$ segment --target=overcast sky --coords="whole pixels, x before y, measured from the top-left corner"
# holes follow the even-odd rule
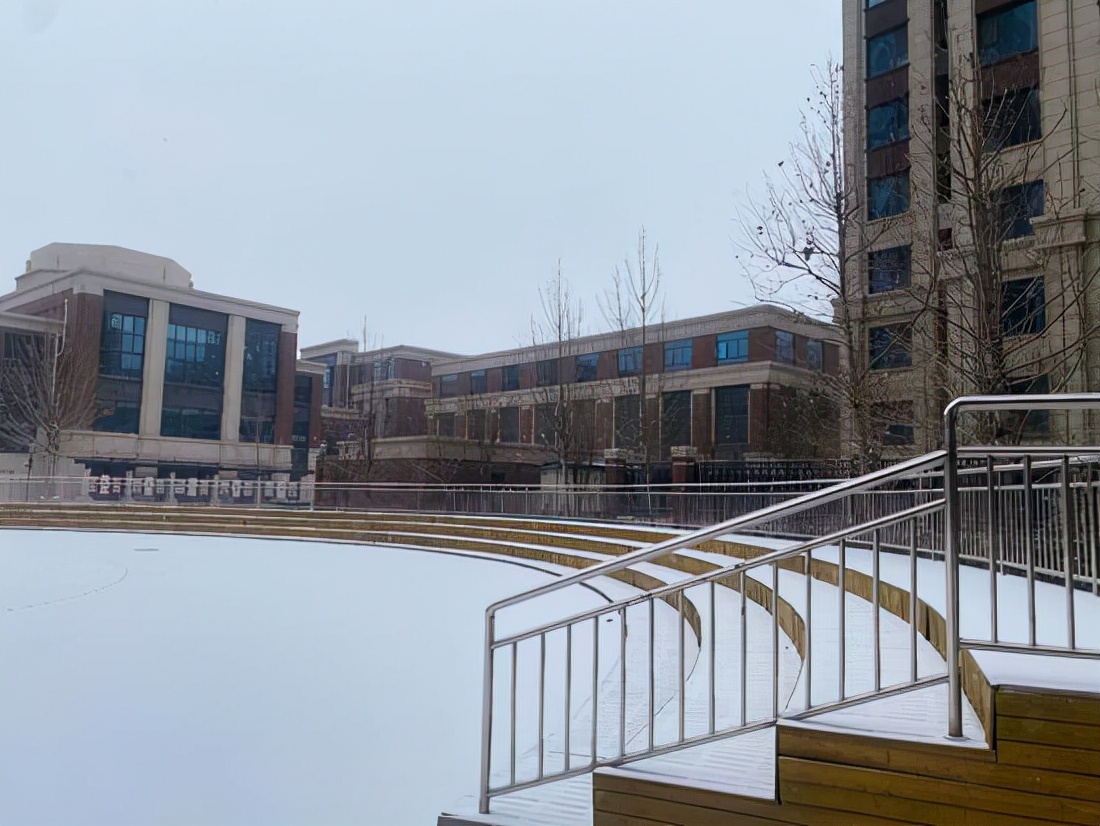
[[[528,343],[540,285],[552,276],[558,259],[585,306],[587,333],[606,328],[595,301],[644,226],[660,247],[669,319],[720,311],[753,302],[730,241],[736,204],[797,135],[800,103],[811,89],[810,66],[840,54],[840,0],[581,1],[155,0],[0,0],[0,293],[10,291],[31,250],[53,241],[115,244],[171,257],[193,273],[196,288],[300,309],[300,346],[358,333],[365,319],[373,339],[472,354]]]

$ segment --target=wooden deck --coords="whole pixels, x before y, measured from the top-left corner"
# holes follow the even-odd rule
[[[943,824],[997,824],[1031,826],[1042,823],[1100,824],[1100,685],[1096,693],[1016,686],[990,686],[991,748],[977,748],[831,727],[825,724],[780,722],[776,731],[776,801],[759,800],[672,778],[657,781],[614,770],[600,771],[594,777],[594,826],[710,826],[720,824]]]

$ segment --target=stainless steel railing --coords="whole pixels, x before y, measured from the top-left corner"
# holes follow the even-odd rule
[[[957,400],[945,413],[946,449],[647,547],[491,605],[486,616],[480,809],[486,813],[493,796],[773,724],[780,712],[806,714],[943,681],[949,684],[949,735],[962,736],[960,654],[963,647],[1100,657],[1100,651],[1076,644],[1074,602],[1077,590],[1097,592],[1100,546],[1100,448],[1060,446],[958,446],[956,420],[960,411],[1100,409],[1100,393],[1072,396],[971,398]],[[497,636],[500,612],[595,578],[656,561],[726,535],[751,534],[813,537],[795,545],[640,593],[607,606]],[[922,673],[918,660],[918,558],[923,555],[944,561],[946,601],[942,672]],[[882,578],[885,552],[909,557],[904,606],[893,593],[891,611],[906,620],[911,650],[906,670],[885,679],[880,627],[884,592],[899,586]],[[959,567],[984,566],[989,577],[990,640],[959,636]],[[854,655],[846,644],[852,589],[868,602],[871,664],[863,690],[853,689],[848,674]],[[1028,630],[1026,642],[999,638],[997,613],[1003,577],[1018,574],[1027,582]],[[1062,642],[1041,642],[1036,635],[1036,581],[1045,577],[1064,586],[1066,634]],[[755,697],[747,604],[752,598],[770,614],[770,660],[763,700]],[[660,602],[680,607],[673,685],[661,690],[656,629]],[[814,609],[815,550],[835,566],[836,624],[823,626]],[[700,608],[698,663],[705,665],[703,678],[685,663],[683,607],[688,601]],[[560,760],[549,766],[554,741],[546,721],[548,686],[556,677],[564,680],[558,694],[564,732]],[[516,711],[525,688],[536,704],[538,721],[527,733],[534,745],[520,743],[523,717]],[[539,648],[537,679],[521,687],[520,648],[525,642]],[[779,646],[781,628],[799,652],[797,674],[782,665]],[[731,626],[720,621],[723,589],[736,596],[738,621]],[[790,575],[803,577],[800,616],[791,603]],[[838,673],[826,677],[836,691],[825,692],[816,673],[823,663]],[[699,699],[705,724],[691,729],[692,698]],[[589,632],[591,643],[577,658],[575,640]],[[587,716],[573,714],[578,699],[588,704]],[[589,748],[574,753],[578,733],[583,734]],[[564,644],[551,644],[554,633],[566,636]]]
[[[977,396],[955,399],[944,411],[946,544],[945,551],[949,737],[962,737],[962,690],[959,657],[963,649],[1015,651],[1049,655],[1100,658],[1100,650],[1078,646],[1075,611],[1076,591],[1080,586],[1100,594],[1100,489],[1096,471],[1100,468],[1100,445],[987,446],[959,444],[959,418],[962,414],[1070,410],[1100,411],[1100,393],[1082,393],[1027,396]],[[960,563],[976,561],[988,569],[989,640],[961,636],[960,630]],[[1006,566],[1021,570],[1026,579],[1027,642],[1001,640],[998,611]],[[1037,629],[1036,574],[1050,575],[1064,586],[1065,635],[1063,641],[1039,643]],[[981,486],[981,473],[967,485],[960,472],[960,460],[984,464],[985,484]]]

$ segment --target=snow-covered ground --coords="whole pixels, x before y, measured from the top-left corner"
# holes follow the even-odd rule
[[[424,824],[477,787],[484,607],[496,599],[545,582],[548,573],[494,561],[407,550],[308,542],[153,535],[0,530],[0,824],[89,824]],[[601,604],[601,594],[577,587],[538,602],[536,617],[515,608],[508,620],[522,627]]]

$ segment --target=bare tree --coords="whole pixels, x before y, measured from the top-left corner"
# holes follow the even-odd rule
[[[98,373],[98,352],[74,346],[69,339],[67,301],[61,332],[44,335],[11,336],[10,342],[15,351],[7,353],[0,369],[0,442],[12,448],[45,456],[47,475],[53,476],[61,453],[62,436],[67,431],[89,429],[97,413],[95,392]]]
[[[1061,219],[1080,209],[1087,190],[1068,192],[1044,183],[1059,176],[1066,154],[1049,143],[1049,135],[1061,127],[1067,116],[1065,104],[1048,97],[1042,114],[1036,90],[1005,88],[993,67],[983,67],[971,52],[958,58],[931,111],[922,112],[925,155],[938,159],[935,176],[914,176],[915,204],[924,204],[926,212],[914,216],[936,239],[938,250],[925,260],[923,277],[914,279],[910,292],[934,323],[914,340],[914,351],[933,368],[927,372],[930,392],[946,400],[960,395],[1042,391],[1057,392],[1079,384],[1085,371],[1088,343],[1100,330],[1090,299],[1100,282],[1100,269],[1085,255],[1075,255],[1060,233]],[[1033,421],[1015,414],[974,418],[982,439],[1018,441]],[[940,229],[940,214],[949,216],[950,228]]]
[[[539,353],[549,357],[536,361],[535,424],[536,442],[541,442],[554,450],[559,466],[561,482],[567,480],[569,465],[585,458],[580,448],[591,440],[591,433],[584,433],[585,425],[579,414],[582,385],[575,382],[576,340],[581,334],[584,314],[582,301],[574,295],[559,260],[554,276],[539,290],[541,318],[531,318],[532,339]]]
[[[658,452],[659,424],[652,412],[660,403],[660,375],[647,360],[648,349],[663,322],[664,306],[659,248],[655,244],[650,254],[644,225],[639,231],[633,263],[629,257],[613,271],[611,284],[598,299],[601,312],[606,322],[620,334],[622,347],[629,364],[620,364],[619,375],[626,375],[623,386],[626,393],[616,399],[614,435],[616,447],[627,449],[640,462],[647,484],[653,456]],[[636,396],[637,415],[620,416],[619,398]],[[658,405],[650,404],[651,397],[656,397]]]
[[[832,318],[840,330],[841,357],[837,373],[819,373],[813,393],[824,398],[833,409],[848,412],[848,451],[862,461],[874,461],[881,447],[881,433],[873,414],[884,393],[881,381],[864,356],[864,331],[862,320],[866,314],[866,296],[859,276],[861,260],[890,223],[878,221],[871,225],[862,218],[866,202],[846,164],[842,66],[832,61],[812,71],[814,90],[805,103],[798,141],[790,145],[787,159],[779,162],[775,174],[765,175],[763,196],[749,198],[737,209],[734,245],[758,300],[776,302],[810,318]]]

